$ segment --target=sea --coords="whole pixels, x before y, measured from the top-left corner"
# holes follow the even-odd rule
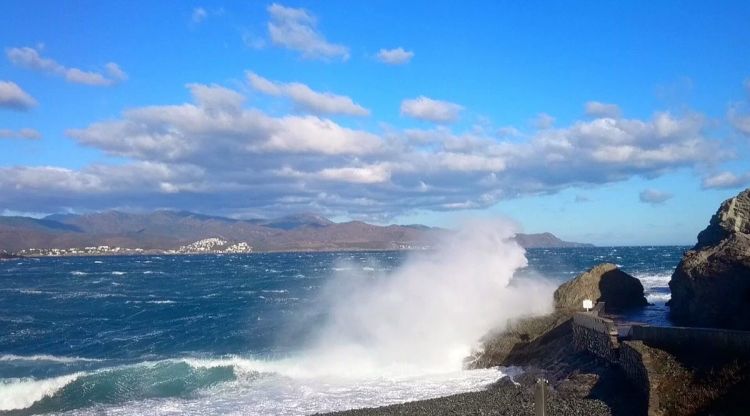
[[[552,287],[601,262],[613,262],[642,281],[651,306],[631,319],[669,325],[664,304],[669,298],[668,280],[686,247],[598,247],[518,250],[511,255],[495,255],[491,246],[485,254],[475,246],[463,251],[458,246],[438,252],[339,252],[202,255],[29,258],[0,262],[0,414],[139,415],[187,414],[298,415],[391,404],[477,390],[518,369],[506,368],[464,370],[461,365],[466,345],[497,322],[487,318],[494,314],[509,320],[515,311],[539,312],[548,307]]]

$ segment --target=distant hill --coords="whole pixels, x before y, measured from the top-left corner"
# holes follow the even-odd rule
[[[583,247],[593,247],[593,244],[571,242],[563,241],[551,233],[545,232],[547,233],[529,234],[517,234],[516,239],[520,245],[526,248],[560,248]]]
[[[107,245],[112,247],[139,248],[146,250],[165,250],[174,249],[203,239],[216,237],[228,241],[247,242],[257,251],[299,251],[408,249],[428,247],[437,235],[448,232],[444,229],[415,225],[402,225],[379,226],[357,221],[336,223],[322,216],[311,214],[297,214],[274,219],[240,220],[181,211],[161,211],[139,214],[115,211],[87,214],[56,214],[40,219],[24,217],[0,217],[0,250],[15,252],[25,249],[34,248],[42,249],[82,247]],[[578,247],[582,244],[565,242],[550,233],[540,234],[520,234],[516,237],[523,247]]]

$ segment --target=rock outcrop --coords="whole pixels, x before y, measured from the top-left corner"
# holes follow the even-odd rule
[[[750,330],[750,188],[735,197],[723,202],[715,215],[711,218],[709,226],[698,235],[698,242],[693,248],[685,253],[672,276],[669,284],[672,295],[669,304],[672,318],[676,323],[683,325]]]
[[[565,361],[559,357],[574,355],[571,327],[571,318],[574,313],[582,310],[582,300],[587,299],[605,302],[607,310],[643,306],[647,305],[642,284],[639,280],[623,272],[615,264],[603,263],[562,284],[554,293],[555,312],[547,315],[522,318],[510,323],[505,327],[487,335],[482,341],[482,348],[466,360],[467,367],[478,368],[502,365],[530,365],[549,366],[553,362]]]
[[[596,266],[573,279],[561,285],[554,293],[555,308],[564,308],[581,309],[583,300],[590,299],[596,302],[605,302],[607,309],[623,309],[646,306],[647,302],[644,295],[644,288],[638,279],[620,270],[615,264],[605,263]]]

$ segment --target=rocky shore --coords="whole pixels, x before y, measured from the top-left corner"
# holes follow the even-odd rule
[[[549,315],[521,318],[485,336],[479,349],[465,360],[468,368],[515,366],[523,368],[525,372],[513,380],[503,378],[482,391],[382,407],[339,412],[334,415],[534,415],[534,388],[538,377],[550,381],[546,411],[550,415],[643,415],[656,416],[709,415],[747,415],[747,395],[750,391],[750,332],[727,331],[720,328],[750,329],[750,193],[749,189],[722,204],[709,226],[698,237],[698,244],[684,255],[671,280],[673,317],[683,324],[709,326],[716,329],[695,328],[653,327],[622,322],[622,328],[605,314],[647,305],[640,281],[610,264],[599,265],[561,285],[554,294],[555,311]],[[596,300],[598,311],[591,314],[581,314],[581,302],[585,299]]]
[[[534,387],[537,373],[530,372],[511,381],[506,376],[483,391],[459,394],[445,397],[367,409],[360,409],[333,413],[329,415],[346,416],[388,416],[403,415],[426,416],[459,415],[534,415]],[[609,406],[602,400],[584,398],[586,393],[574,388],[570,390],[549,390],[547,397],[547,415],[566,415],[597,416],[614,415]]]

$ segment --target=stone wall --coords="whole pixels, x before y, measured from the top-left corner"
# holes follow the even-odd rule
[[[691,415],[715,399],[723,387],[714,388],[714,380],[695,389],[691,386],[694,381],[691,371],[686,368],[668,351],[683,352],[687,350],[704,352],[709,357],[750,357],[750,332],[705,328],[664,327],[640,325],[633,325],[627,340],[619,340],[616,324],[611,320],[600,317],[595,313],[580,313],[574,314],[572,326],[574,342],[577,349],[586,351],[618,366],[624,374],[648,399],[648,416],[675,415]],[[731,372],[725,374],[736,374]]]
[[[586,350],[591,353],[610,362],[614,363],[618,363],[618,355],[619,343],[617,337],[617,329],[615,323],[611,320],[599,317],[591,313],[578,313],[573,316],[573,323],[572,328],[575,347],[579,350]]]
[[[626,341],[621,344],[619,355],[619,366],[628,379],[644,393],[648,396],[649,391],[648,386],[650,385],[649,380],[649,376],[646,364],[644,364],[644,357],[642,343],[637,341]]]
[[[690,349],[695,349],[697,345],[703,350],[709,350],[737,356],[750,357],[750,331],[739,331],[708,328],[674,327],[665,327],[641,325],[632,325],[630,339],[642,341],[650,346],[676,351]]]

